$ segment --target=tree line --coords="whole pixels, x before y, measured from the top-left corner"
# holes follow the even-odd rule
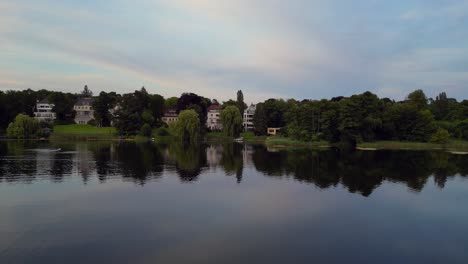
[[[438,143],[443,143],[447,138],[449,134],[453,137],[468,140],[468,100],[459,102],[455,99],[448,97],[446,93],[441,93],[434,99],[427,97],[422,90],[416,90],[408,95],[405,101],[395,101],[388,98],[380,98],[371,92],[345,97],[336,97],[329,100],[308,100],[298,101],[294,100],[270,99],[258,104],[254,117],[255,130],[261,134],[265,134],[268,127],[282,128],[281,133],[285,136],[304,141],[326,140],[330,142],[347,142],[353,144],[364,141],[387,140],[412,141],[426,142],[431,140]]]
[[[381,98],[370,92],[350,96],[319,100],[269,99],[258,104],[254,116],[255,134],[266,135],[268,127],[281,128],[281,135],[303,141],[312,141],[325,140],[331,142],[344,142],[354,144],[365,141],[386,140],[415,141],[444,143],[450,137],[468,140],[468,100],[459,101],[448,97],[446,93],[441,93],[434,99],[427,97],[422,90],[416,90],[408,95],[404,101],[397,101],[386,98]],[[223,132],[228,136],[237,137],[242,131],[242,114],[247,107],[242,91],[238,91],[236,100],[229,100],[221,104],[215,99],[208,98],[192,93],[184,93],[179,97],[164,98],[161,94],[149,94],[144,87],[131,93],[123,94],[102,92],[93,97],[94,119],[91,123],[97,126],[115,126],[119,134],[125,136],[137,135],[150,136],[155,128],[164,128],[157,131],[162,135],[173,134],[185,142],[197,142],[207,131],[206,124],[208,109],[212,104],[220,104],[223,110],[220,115],[223,126]],[[66,124],[73,123],[74,113],[73,106],[79,97],[89,97],[94,95],[86,85],[82,92],[77,94],[43,90],[35,91],[30,89],[22,91],[0,91],[0,130],[5,130],[19,114],[33,116],[36,101],[46,98],[55,105],[53,109],[57,116],[56,124]],[[168,127],[162,121],[164,112],[171,109],[179,113],[179,120]]]

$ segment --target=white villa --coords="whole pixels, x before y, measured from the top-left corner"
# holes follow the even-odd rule
[[[220,114],[222,109],[220,105],[216,104],[212,105],[208,108],[206,127],[213,131],[219,131],[223,129],[222,123],[221,121]]]
[[[80,98],[76,103],[75,102],[74,109],[76,113],[75,118],[74,120],[76,124],[86,124],[90,121],[94,119],[94,111],[92,106],[93,102],[93,98],[87,97],[82,97],[84,98]]]
[[[167,124],[174,122],[178,120],[178,115],[176,110],[169,110],[165,112],[162,118],[162,121]]]
[[[243,126],[245,131],[253,131],[254,129],[254,125],[253,120],[256,109],[256,105],[252,104],[244,111],[243,120]]]
[[[44,99],[40,101],[37,101],[36,106],[36,111],[34,112],[35,118],[36,119],[40,121],[51,122],[55,120],[56,119],[56,115],[53,111],[54,104],[49,103],[48,99]]]

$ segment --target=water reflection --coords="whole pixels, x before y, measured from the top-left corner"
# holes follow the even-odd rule
[[[101,183],[107,182],[110,178],[133,182],[142,185],[160,178],[176,174],[182,182],[196,182],[203,171],[221,169],[226,176],[235,178],[237,183],[242,184],[245,168],[254,169],[269,177],[280,178],[293,178],[294,180],[310,184],[322,189],[339,186],[346,188],[350,192],[368,196],[385,181],[404,184],[414,191],[421,191],[432,176],[437,187],[443,188],[449,178],[457,175],[466,176],[468,172],[468,156],[454,155],[445,152],[413,151],[360,151],[345,153],[333,150],[316,151],[307,149],[287,150],[270,150],[260,145],[220,144],[193,146],[184,146],[180,144],[122,143],[56,143],[52,144],[36,142],[21,143],[9,141],[0,143],[0,182],[19,183],[31,183],[37,180],[49,179],[58,183],[77,175],[81,176],[83,184],[95,178]],[[57,148],[62,148],[59,152],[46,151]]]

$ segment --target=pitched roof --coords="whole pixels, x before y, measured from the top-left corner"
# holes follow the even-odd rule
[[[93,98],[89,97],[85,97],[78,99],[78,100],[75,104],[75,106],[85,106],[92,105],[92,104],[94,100]]]
[[[208,107],[208,111],[216,110],[220,110],[223,108],[219,105],[217,104],[213,104],[215,105],[210,105],[212,106]]]
[[[43,99],[37,102],[39,104],[49,104],[49,100],[46,98]]]
[[[164,112],[164,117],[178,117],[177,111],[175,110],[168,110]]]

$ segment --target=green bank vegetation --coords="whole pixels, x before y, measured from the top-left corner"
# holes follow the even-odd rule
[[[56,138],[79,139],[97,139],[122,137],[133,138],[178,138],[184,142],[196,142],[203,139],[212,140],[231,140],[239,136],[243,137],[246,142],[254,141],[280,145],[300,145],[319,146],[325,142],[329,145],[346,144],[353,147],[373,145],[390,146],[409,146],[409,142],[413,142],[413,146],[464,146],[461,142],[468,139],[468,100],[459,101],[448,97],[446,93],[441,93],[435,98],[428,98],[421,89],[410,93],[403,102],[380,97],[370,92],[350,96],[319,100],[269,99],[258,104],[253,118],[255,129],[254,134],[240,133],[240,117],[246,107],[242,91],[237,91],[237,100],[229,100],[223,103],[192,93],[185,93],[178,97],[165,98],[157,94],[149,94],[144,87],[131,93],[123,94],[101,92],[93,99],[94,119],[90,126],[77,125],[63,126],[58,125],[72,123],[74,115],[73,104],[81,96],[92,96],[92,92],[87,87],[79,94],[53,92],[45,90],[0,91],[0,131],[7,131],[8,126],[12,123],[10,138],[36,138],[38,133],[19,133],[20,129],[14,124],[15,118],[20,114],[32,117],[36,101],[45,98],[56,105],[52,110],[58,114],[52,137]],[[213,104],[220,104],[222,109],[221,116],[224,129],[221,133],[210,133],[205,125],[207,120],[207,109]],[[190,118],[174,123],[169,127],[161,121],[165,110],[174,110],[178,113],[190,111]],[[281,129],[279,137],[267,138],[266,132],[268,127]]]

